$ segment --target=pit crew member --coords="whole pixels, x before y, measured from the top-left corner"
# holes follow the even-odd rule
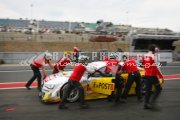
[[[38,86],[38,88],[41,92],[41,76],[40,67],[42,70],[44,78],[46,77],[45,66],[45,64],[49,64],[50,68],[53,69],[53,66],[51,62],[52,58],[52,55],[50,53],[46,52],[45,54],[44,52],[44,55],[37,58],[36,58],[30,66],[33,72],[33,75],[30,80],[26,83],[25,87],[29,90],[31,89],[30,87],[33,81],[37,78]]]
[[[68,109],[68,107],[64,104],[66,104],[66,100],[69,95],[71,91],[74,87],[78,88],[80,95],[79,93],[80,99],[80,107],[84,109],[88,108],[88,106],[85,102],[84,97],[84,90],[82,86],[79,81],[80,81],[80,80],[85,72],[86,71],[88,72],[85,65],[86,65],[87,61],[90,58],[87,56],[82,55],[81,57],[80,55],[78,59],[79,63],[76,67],[75,65],[75,67],[72,74],[71,75],[68,81],[67,86],[65,89],[65,91],[63,93],[62,99],[59,105],[59,109]]]
[[[53,74],[60,72],[58,71],[63,71],[64,69],[68,64],[69,63],[71,62],[70,55],[71,54],[65,54],[64,56],[57,61],[54,65]]]
[[[144,109],[151,109],[156,106],[155,105],[157,99],[160,93],[162,88],[161,88],[159,79],[157,78],[160,78],[164,81],[162,74],[158,68],[155,62],[155,53],[157,49],[158,48],[154,45],[151,45],[149,48],[149,52],[143,56],[142,63],[143,66],[145,70],[145,81],[146,89],[145,98]],[[151,93],[152,89],[152,85],[156,86],[155,87],[155,90],[154,95],[151,100],[150,102],[150,100],[152,92]]]
[[[139,102],[140,101],[141,103],[142,99],[141,86],[141,76],[137,67],[137,65],[135,61],[136,60],[131,59],[133,60],[129,60],[128,57],[129,56],[123,55],[123,59],[124,63],[122,67],[122,71],[126,71],[128,73],[128,77],[127,81],[125,85],[125,89],[122,95],[122,99],[126,102],[127,96],[132,85],[135,80],[136,83],[136,94]]]
[[[115,80],[113,81],[115,84],[116,91],[115,98],[115,103],[119,103],[120,98],[123,86],[124,86],[124,83],[122,77],[120,76],[120,72],[121,66],[119,64],[120,61],[116,59],[117,57],[117,55],[113,53],[112,53],[109,58],[111,59],[107,62],[107,66],[105,72],[107,74],[111,74],[111,72],[114,77],[115,75]],[[112,94],[108,96],[108,101],[112,101],[112,100],[114,93],[113,91]]]
[[[80,50],[79,51],[78,47],[75,46],[73,49],[73,54],[75,58],[75,62],[78,63],[78,59]]]

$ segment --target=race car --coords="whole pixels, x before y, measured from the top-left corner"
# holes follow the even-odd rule
[[[92,73],[90,76],[86,71],[84,74],[80,81],[80,82],[84,88],[85,92],[85,99],[88,100],[92,99],[107,98],[114,90],[115,92],[115,86],[113,82],[113,80],[116,78],[111,75],[113,74],[105,74],[106,64],[107,66],[106,62],[102,61],[96,61],[98,62],[93,62],[88,64],[87,67],[88,70],[92,72]],[[58,72],[60,73],[50,75],[43,80],[42,86],[42,90],[39,94],[39,95],[41,102],[45,103],[60,102],[61,100],[64,89],[66,86],[69,78],[72,72],[73,71],[65,71],[61,72]],[[68,102],[74,102],[78,100],[79,98],[79,91],[75,88],[74,88],[67,99]],[[132,94],[130,95],[136,94],[135,90],[136,84],[134,83],[131,88],[129,94]],[[123,79],[126,84],[126,82],[128,77],[127,73],[120,74]],[[143,68],[139,68],[140,73],[143,78],[145,72]],[[121,65],[124,63],[120,63]]]

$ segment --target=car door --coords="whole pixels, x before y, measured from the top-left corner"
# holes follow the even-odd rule
[[[89,82],[86,88],[87,92],[88,91],[94,92],[107,95],[110,95],[114,89],[115,86],[113,82],[112,83],[112,79],[114,79],[114,77],[110,76],[107,77],[105,73],[105,71],[106,67],[103,67],[97,70],[91,75],[89,76],[88,80]]]

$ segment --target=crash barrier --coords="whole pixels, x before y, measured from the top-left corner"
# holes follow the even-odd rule
[[[0,52],[0,59],[1,63],[10,64],[29,64],[37,57],[41,54],[43,54],[40,52]],[[109,56],[112,52],[82,52],[78,54],[81,55],[86,55],[90,57],[89,60],[89,62],[102,60],[105,56]],[[157,57],[158,61],[165,65],[168,63],[169,63],[173,62],[174,58],[174,54],[171,52],[161,52],[163,53],[159,53]],[[141,58],[144,53],[145,55],[145,52],[118,52],[117,55],[119,60],[121,60],[122,55],[127,54],[125,55],[129,55],[132,58],[136,60],[137,63],[139,63],[141,62]],[[53,62],[57,61],[59,58],[63,56],[64,52],[51,52],[53,56]],[[72,53],[71,58],[74,60],[72,61],[76,61]],[[178,54],[180,57],[180,53]],[[177,57],[177,54],[175,54],[176,55]]]
[[[19,64],[22,60],[26,61],[26,59],[30,58],[39,54],[38,52],[0,52],[0,60],[4,62],[6,64]]]

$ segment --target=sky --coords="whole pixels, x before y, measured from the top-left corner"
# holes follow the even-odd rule
[[[39,20],[63,21],[80,22],[84,22],[95,23],[99,20],[102,20],[106,22],[111,22],[114,24],[129,24],[135,27],[139,27],[162,28],[167,28],[180,33],[180,0],[0,0],[0,18],[8,18],[17,19],[21,18],[26,19],[31,19],[31,18]]]

